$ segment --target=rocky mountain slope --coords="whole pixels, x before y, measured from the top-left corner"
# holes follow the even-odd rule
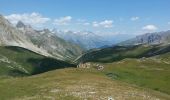
[[[32,28],[32,27],[28,25],[23,25],[25,24],[21,22],[20,20],[16,26],[19,30],[20,30],[28,37],[29,37],[32,43],[40,48],[45,50],[52,55],[56,57],[58,57],[65,60],[72,60],[76,58],[77,56],[81,55],[81,54],[83,51],[83,49],[77,45],[73,43],[68,42],[60,38],[47,29],[41,30],[36,30]]]
[[[78,46],[78,45],[71,43],[68,42],[60,38],[53,34],[47,29],[42,30],[38,31],[34,29],[31,26],[27,25],[23,25],[25,24],[20,21],[16,26],[16,27],[14,26],[7,20],[1,15],[0,18],[0,45],[3,46],[17,46],[25,48],[33,51],[43,55],[48,56],[54,57],[58,59],[65,60],[69,60],[69,61],[74,59],[83,52],[83,49]]]
[[[10,24],[11,23],[7,20],[1,15],[0,16],[0,45],[3,46],[16,46],[23,47],[38,53],[42,54],[46,56],[52,56],[44,50],[42,50],[34,45],[27,36],[26,36],[20,31]]]
[[[153,33],[147,33],[143,35],[137,36],[136,37],[120,43],[119,45],[131,45],[146,44],[151,44],[149,45],[158,44],[169,44],[170,42],[170,30],[166,31],[165,31]]]

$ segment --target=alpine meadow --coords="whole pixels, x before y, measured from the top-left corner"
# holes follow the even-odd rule
[[[165,0],[104,0],[51,0],[47,1],[33,0],[0,0],[0,100],[170,100],[170,13],[169,8],[170,0]]]

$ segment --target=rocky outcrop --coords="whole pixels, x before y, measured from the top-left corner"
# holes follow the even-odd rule
[[[77,65],[77,68],[88,68],[92,67],[92,64],[90,63],[81,63]]]
[[[88,62],[86,63],[81,63],[77,65],[77,68],[94,68],[98,70],[103,70],[104,68],[104,66],[100,64],[92,63]]]

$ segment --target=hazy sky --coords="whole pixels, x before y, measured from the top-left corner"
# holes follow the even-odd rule
[[[15,24],[19,20],[32,25],[37,28],[41,28],[46,27],[51,28],[49,29],[55,28],[63,30],[71,30],[78,31],[87,30],[95,32],[99,34],[105,35],[128,34],[132,35],[133,34],[139,34],[147,32],[162,31],[170,29],[170,0],[0,0],[0,14],[4,15],[8,19]]]

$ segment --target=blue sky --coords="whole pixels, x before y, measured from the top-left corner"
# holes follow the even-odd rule
[[[81,31],[85,30],[92,31],[96,33],[104,36],[109,35],[113,36],[119,34],[137,35],[142,33],[160,31],[165,31],[170,29],[170,10],[169,6],[170,4],[170,0],[0,0],[0,14],[4,15],[8,19],[15,24],[17,20],[21,20],[26,23],[32,25],[37,28],[42,28],[46,27],[51,28],[56,28],[62,30],[68,30]]]

